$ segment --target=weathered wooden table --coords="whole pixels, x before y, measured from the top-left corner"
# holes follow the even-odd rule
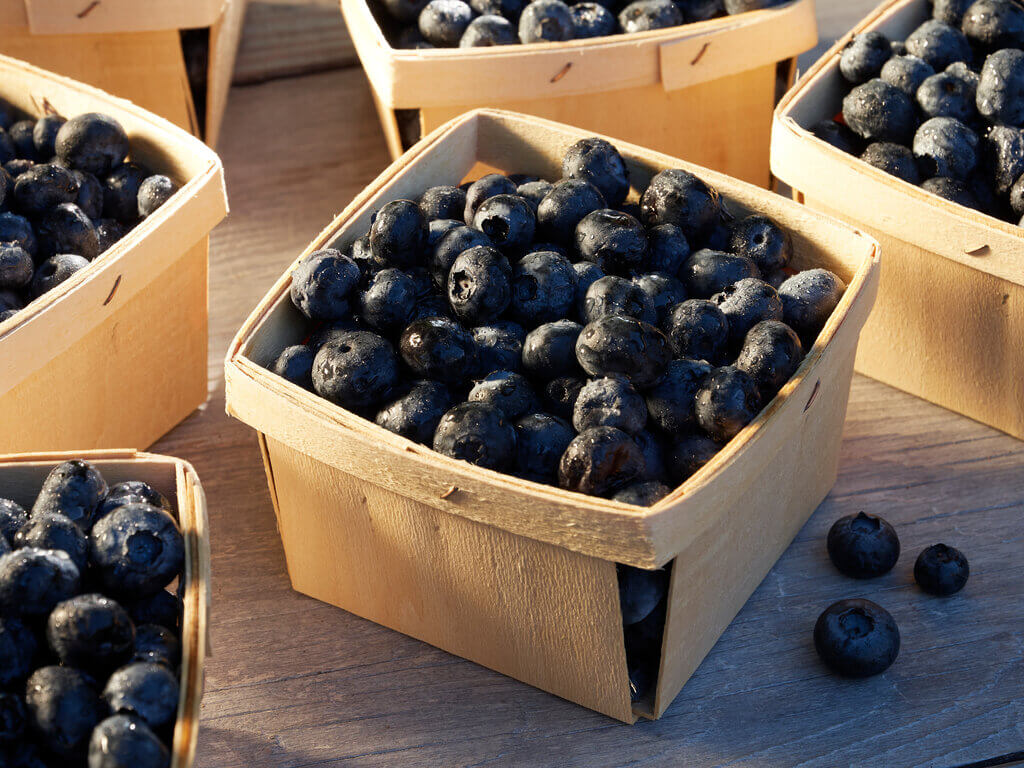
[[[209,496],[214,558],[213,658],[209,661],[198,763],[203,768],[246,766],[682,766],[954,766],[1006,764],[1024,743],[1024,443],[861,377],[854,382],[837,485],[695,674],[663,719],[628,727],[291,591],[254,433],[225,416],[221,364],[229,339],[257,300],[316,233],[388,162],[369,93],[333,0],[252,3],[221,144],[233,213],[214,234],[211,277],[210,402],[154,448],[195,462]],[[900,623],[904,642],[898,662],[884,675],[864,681],[846,681],[827,674],[812,651],[811,629],[818,613],[835,599],[868,596],[887,607]],[[862,509],[883,515],[898,527],[906,554],[889,576],[863,583],[842,579],[828,563],[823,536],[835,517]],[[964,592],[946,600],[926,597],[912,585],[912,561],[921,548],[938,540],[957,545],[971,557],[972,578]],[[870,0],[820,0],[823,38],[840,35],[874,3]]]

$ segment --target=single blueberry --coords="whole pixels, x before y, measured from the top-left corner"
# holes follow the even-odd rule
[[[459,41],[459,48],[485,47],[517,44],[519,41],[516,29],[511,22],[501,16],[488,14],[473,19],[468,26]]]
[[[617,564],[620,604],[624,625],[628,626],[640,622],[652,613],[656,607],[667,594],[669,583],[669,572],[663,569],[653,570],[645,570],[629,566]]]
[[[747,373],[733,366],[725,366],[713,370],[703,381],[696,395],[695,410],[698,424],[715,442],[726,443],[752,421],[761,409],[761,401],[756,383]]]
[[[981,210],[981,205],[976,195],[964,181],[947,177],[934,177],[923,182],[921,188],[947,200],[972,209]],[[1013,191],[1011,189],[1010,200],[1013,205]],[[1024,204],[1020,209],[1024,212]]]
[[[16,502],[10,499],[0,498],[0,538],[3,538],[8,544],[12,543],[16,534],[20,528],[28,522],[28,515],[24,508]]]
[[[861,157],[867,163],[883,171],[912,184],[919,184],[921,180],[916,159],[913,152],[908,147],[890,142],[874,142],[867,147]]]
[[[664,334],[654,326],[634,318],[623,315],[606,315],[587,325],[580,334],[576,344],[576,355],[581,367],[592,376],[607,376],[618,374],[625,376],[638,388],[643,389],[653,385],[660,379],[672,358],[672,351]]]
[[[879,76],[883,81],[899,89],[912,98],[916,98],[919,87],[930,77],[935,74],[934,68],[921,58],[911,55],[893,56],[883,66]]]
[[[136,662],[118,669],[109,679],[103,691],[103,696],[112,713],[133,715],[140,718],[154,729],[173,723],[177,715],[179,692],[178,680],[175,674],[163,664]]]
[[[662,327],[676,356],[708,361],[713,364],[721,361],[725,352],[729,336],[729,323],[722,311],[716,304],[708,300],[690,299],[671,308]]]
[[[572,308],[576,298],[577,275],[568,259],[554,252],[534,252],[523,257],[515,266],[512,273],[510,315],[524,327],[530,328],[564,318]]]
[[[53,164],[40,164],[33,166],[15,179],[14,202],[19,212],[31,217],[39,217],[55,206],[61,203],[74,203],[80,187],[71,171]]]
[[[99,470],[87,461],[76,459],[60,463],[50,471],[45,479],[32,509],[32,516],[57,513],[65,515],[86,532],[90,531],[97,515],[100,504],[108,491],[108,487]]]
[[[965,180],[972,175],[978,165],[980,140],[974,132],[960,121],[950,117],[936,117],[928,120],[920,126],[913,140],[913,151],[923,175],[930,177],[940,176]]]
[[[402,333],[399,345],[401,358],[417,377],[432,379],[450,384],[457,384],[471,377],[478,368],[478,352],[472,335],[456,322],[446,318],[435,317],[413,321]]]
[[[141,185],[151,175],[147,169],[133,162],[127,162],[117,168],[104,179],[103,216],[107,218],[115,219],[125,224],[133,224],[139,219],[138,196]]]
[[[777,320],[766,320],[753,326],[747,334],[736,362],[736,367],[750,375],[756,384],[763,403],[769,402],[795,373],[803,358],[803,349],[799,337],[788,325]]]
[[[429,0],[381,0],[388,13],[396,20],[405,24],[411,24],[416,22],[420,14]]]
[[[523,345],[522,361],[524,370],[532,377],[544,381],[579,375],[580,370],[576,357],[576,343],[584,327],[570,320],[559,320],[538,326],[527,335]]]
[[[307,390],[313,391],[312,370],[315,353],[311,348],[305,345],[294,345],[286,348],[279,354],[271,367],[273,373]]]
[[[800,336],[805,349],[810,349],[821,330],[838,304],[846,288],[845,283],[835,274],[827,270],[818,268],[803,271],[789,278],[780,286],[778,293],[783,305],[783,321]]]
[[[32,135],[33,142],[37,158],[48,159],[54,157],[56,153],[56,139],[60,129],[66,121],[63,117],[56,115],[46,115],[35,122]]]
[[[620,491],[613,496],[613,500],[632,505],[644,507],[652,506],[670,493],[672,489],[663,483],[656,481],[646,481],[628,487]]]
[[[666,169],[655,175],[641,197],[640,205],[644,223],[651,227],[660,224],[673,224],[679,227],[687,239],[691,241],[707,233],[718,220],[721,209],[721,201],[718,192],[693,174],[681,169]]]
[[[764,281],[754,278],[745,278],[726,287],[711,299],[722,311],[728,321],[730,347],[738,351],[745,339],[748,331],[760,322],[766,320],[782,320],[783,314],[782,301],[774,288]]]
[[[973,52],[966,36],[958,29],[935,19],[929,19],[923,23],[908,36],[905,42],[908,53],[923,59],[938,72],[957,61],[972,61]]]
[[[59,550],[65,552],[71,559],[81,574],[85,574],[85,569],[88,563],[89,545],[86,535],[78,525],[65,515],[55,512],[34,512],[31,518],[16,533],[11,544],[13,548],[19,549],[28,547],[46,550]]]
[[[951,26],[960,27],[963,19],[963,15],[975,0],[934,0],[932,14],[935,19]]]
[[[687,299],[686,289],[678,279],[665,274],[651,273],[634,278],[632,282],[648,296],[655,313],[655,324],[662,328],[671,309]]]
[[[554,185],[547,181],[540,180],[522,183],[517,188],[516,193],[530,204],[536,214],[540,204],[544,197],[553,189]]]
[[[65,167],[93,174],[98,177],[104,177],[124,161],[130,149],[127,135],[118,121],[107,115],[96,113],[87,113],[71,118],[58,130],[55,140],[55,151],[57,157]]]
[[[648,231],[648,242],[647,265],[651,271],[663,273],[674,276],[678,274],[681,268],[691,253],[691,249],[688,241],[680,228],[672,224],[662,224],[651,227]]]
[[[88,749],[88,768],[121,768],[126,765],[135,768],[167,768],[170,764],[170,755],[167,748],[153,731],[143,722],[137,718],[122,714],[109,717],[98,724],[91,734]]]
[[[852,578],[865,579],[880,576],[890,571],[897,562],[900,552],[900,542],[892,526],[882,518],[861,512],[855,515],[848,515],[839,519],[831,526],[827,538],[827,551],[832,562],[841,573]]]
[[[34,271],[34,263],[31,255],[20,246],[15,243],[0,243],[0,289],[12,289],[19,290],[26,287],[31,281]]]
[[[666,457],[666,471],[673,483],[680,484],[684,482],[712,459],[723,446],[703,433],[695,432],[674,436],[670,444],[670,449]]]
[[[988,56],[982,68],[976,96],[976,105],[979,113],[989,121],[996,124],[1020,127],[1024,124],[1024,51],[1017,49],[1002,49]]]
[[[556,183],[551,190],[541,201],[537,210],[538,235],[559,244],[570,243],[574,241],[577,225],[589,213],[607,207],[603,196],[596,186],[588,182],[575,179],[563,179]]]
[[[463,217],[467,224],[472,224],[477,210],[484,201],[492,197],[503,194],[516,194],[517,186],[507,177],[500,174],[488,174],[481,177],[471,184],[466,191],[466,200]]]
[[[409,200],[396,200],[387,204],[378,211],[369,232],[369,243],[374,258],[384,265],[402,268],[416,265],[420,261],[426,246],[429,232],[427,223],[417,203]],[[460,0],[433,0],[432,4],[436,2],[457,2],[463,5]]]
[[[93,260],[100,252],[99,236],[94,225],[87,215],[74,203],[61,203],[50,209],[39,221],[37,225],[40,258],[48,259],[59,254],[75,254],[87,260]]]
[[[94,175],[78,171],[72,171],[74,176],[79,185],[79,190],[74,203],[94,222],[102,217],[105,200],[104,186]]]
[[[1024,173],[1024,130],[1007,126],[994,126],[982,141],[982,151],[987,172],[994,184],[994,192],[1001,197],[1007,195],[1014,184]]]
[[[290,297],[294,305],[308,318],[315,321],[329,321],[347,319],[351,314],[349,299],[360,278],[360,270],[354,260],[334,249],[329,248],[314,252],[302,258],[291,273]]]
[[[895,661],[900,648],[900,634],[894,619],[885,609],[870,601],[862,599],[845,599],[832,604],[819,616],[814,629],[814,642],[818,655],[829,668],[841,675],[851,677],[867,677],[881,673]]]
[[[966,37],[982,51],[991,52],[1003,49],[1024,49],[1024,8],[1012,0],[976,0],[964,12],[960,26]]]
[[[668,435],[682,435],[696,427],[695,403],[697,394],[704,380],[711,372],[711,366],[704,361],[682,358],[670,362],[661,380],[645,393],[645,400],[651,421],[660,429]]]
[[[389,398],[399,380],[398,358],[391,344],[381,337],[369,331],[340,332],[322,346],[315,356],[312,375],[315,391],[321,396],[344,408],[360,411],[376,406]]]
[[[574,39],[586,39],[609,36],[615,34],[618,29],[618,23],[614,14],[606,7],[596,2],[579,2],[570,7],[574,28]]]
[[[611,376],[591,380],[580,390],[575,404],[573,416],[573,426],[579,434],[591,428],[606,426],[619,429],[628,434],[635,434],[645,427],[648,416],[647,407],[644,400],[625,377]]]
[[[359,317],[368,326],[382,334],[391,335],[399,332],[410,322],[417,300],[415,283],[407,274],[397,269],[387,268],[374,275],[366,289],[359,293]]]
[[[512,421],[528,413],[537,412],[540,408],[540,400],[527,379],[521,374],[515,372],[499,370],[489,374],[474,385],[467,398],[469,402],[479,402],[496,407],[502,411],[507,419]]]
[[[462,37],[473,18],[473,12],[469,5],[461,0],[432,0],[422,10],[418,18],[419,31],[428,42],[437,47],[457,47]]]
[[[492,247],[493,243],[485,234],[468,226],[460,226],[451,229],[439,241],[430,256],[428,268],[432,277],[439,288],[447,289],[449,273],[453,264],[460,254],[466,250],[480,246]]]
[[[429,220],[438,220],[442,219],[461,220],[464,216],[466,201],[466,192],[458,187],[449,185],[442,185],[429,188],[421,196],[419,200],[419,206],[422,213]]]
[[[134,647],[131,660],[137,662],[162,664],[172,670],[176,670],[181,660],[181,644],[174,632],[161,625],[145,624],[136,627]]]
[[[973,120],[976,113],[976,84],[945,71],[926,78],[916,93],[917,102],[926,117],[949,117],[964,122]]]
[[[70,667],[47,666],[36,670],[28,680],[26,687],[26,702],[30,723],[40,743],[57,756],[67,760],[58,764],[68,765],[71,760],[82,754],[93,730],[103,716],[102,702],[81,672]]]
[[[42,157],[37,155],[33,139],[33,132],[35,123],[31,120],[21,120],[11,125],[7,130],[8,135],[13,143],[17,154],[21,158],[28,159],[33,161],[49,159],[47,157]]]
[[[495,406],[480,402],[467,402],[455,406],[441,418],[433,440],[433,449],[439,453],[496,471],[506,471],[511,468],[516,460],[516,432],[502,411]]]
[[[678,26],[684,23],[684,17],[678,6],[671,0],[636,0],[624,8],[619,15],[619,23],[625,33],[635,33]]]
[[[606,496],[631,485],[643,477],[646,469],[643,453],[628,434],[612,427],[595,427],[577,436],[568,446],[560,461],[559,470],[559,483],[562,488],[586,494]]]
[[[599,191],[609,206],[620,206],[628,195],[630,187],[628,167],[618,150],[609,141],[595,137],[580,139],[567,149],[562,160],[562,178],[582,180],[593,184]]]
[[[523,478],[545,483],[553,483],[557,481],[559,463],[564,452],[575,437],[575,433],[568,423],[561,418],[545,413],[533,413],[524,416],[515,423],[517,438],[516,474]]]
[[[574,33],[573,19],[569,6],[559,0],[533,0],[524,9],[519,19],[518,34],[521,43],[553,42],[564,41],[573,39]]]
[[[378,425],[418,443],[430,444],[441,418],[454,404],[453,397],[445,385],[439,382],[427,380],[419,380],[414,382],[408,393],[387,404],[378,413],[375,420]]]
[[[157,174],[146,178],[139,187],[137,202],[139,217],[144,219],[151,215],[170,199],[174,195],[178,188],[174,181],[164,175]]]
[[[10,212],[2,212],[0,216],[0,242],[7,243],[12,243],[22,248],[31,256],[35,257],[37,253],[37,241],[34,229],[28,219]]]
[[[648,241],[646,231],[639,221],[628,214],[610,209],[599,209],[588,214],[577,224],[575,235],[576,248],[582,259],[596,263],[607,274],[629,276],[644,271]]]
[[[761,271],[766,273],[786,267],[792,255],[792,242],[787,232],[765,215],[754,214],[735,221],[730,227],[729,232],[728,251],[751,259]]]
[[[91,554],[90,559],[92,567],[107,593],[128,598],[144,597],[159,592],[182,573],[185,557],[183,536],[174,518],[163,509],[145,503],[133,503],[116,508],[96,523],[90,535]]]
[[[587,290],[584,297],[582,313],[584,319],[589,323],[610,315],[623,315],[636,318],[648,323],[657,322],[658,314],[651,296],[637,283],[618,276],[606,276],[596,279]]]
[[[890,42],[882,33],[873,30],[855,35],[847,44],[840,55],[839,68],[844,78],[853,85],[859,85],[879,76],[883,67],[893,54]]]
[[[99,594],[87,594],[78,596],[58,604],[47,618],[46,636],[50,648],[65,666],[108,673],[129,660],[133,652],[135,637],[135,627],[127,611],[116,602]]]
[[[874,79],[853,89],[843,100],[842,114],[846,123],[855,134],[869,141],[888,141],[909,145],[918,124],[916,109],[910,97],[900,89],[880,79]]]
[[[702,249],[692,254],[684,264],[680,274],[689,294],[696,298],[708,298],[724,290],[729,286],[743,279],[750,278],[760,278],[760,271],[754,261],[746,256],[707,249]]]
[[[968,561],[960,550],[943,544],[937,544],[928,547],[922,551],[915,562],[914,571],[915,580],[924,591],[939,596],[948,596],[960,591],[965,585],[968,579],[970,570]]]

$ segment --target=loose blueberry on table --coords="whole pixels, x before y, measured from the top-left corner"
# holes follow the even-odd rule
[[[0,654],[0,766],[31,768],[38,766],[168,768],[170,753],[178,706],[181,651],[181,600],[171,589],[184,573],[184,540],[168,500],[145,482],[131,481],[108,487],[100,472],[88,462],[73,459],[51,470],[29,511],[13,500],[0,498]]]
[[[13,316],[24,306],[61,283],[99,257],[141,221],[152,214],[172,196],[178,187],[169,177],[155,174],[131,159],[131,143],[123,127],[114,118],[98,113],[83,114],[67,119],[52,113],[36,120],[27,118],[18,120],[19,111],[0,98],[0,322]]]
[[[839,69],[850,89],[842,103],[841,112],[833,119],[823,121],[811,128],[819,138],[898,178],[958,204],[1015,224],[1024,224],[1024,7],[1016,0],[960,0],[933,4],[933,17],[922,24],[904,41],[890,41],[877,30],[856,35],[841,53]]]

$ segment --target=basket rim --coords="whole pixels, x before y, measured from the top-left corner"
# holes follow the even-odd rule
[[[30,34],[79,34],[139,32],[206,27],[212,26],[220,17],[227,3],[245,0],[176,0],[172,3],[161,3],[161,13],[165,20],[163,24],[145,23],[146,14],[135,8],[130,9],[124,0],[118,4],[126,6],[111,12],[121,12],[120,21],[92,16],[93,11],[99,4],[89,7],[89,3],[75,0],[0,0],[0,24],[28,27]],[[108,9],[112,2],[107,0]]]

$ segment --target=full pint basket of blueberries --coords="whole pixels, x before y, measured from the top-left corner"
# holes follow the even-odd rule
[[[878,264],[873,240],[758,189],[673,159],[535,118],[487,110],[472,113],[435,132],[370,186],[299,259],[247,321],[228,353],[227,410],[258,430],[295,588],[624,720],[660,714],[833,482],[857,336],[873,300]],[[710,567],[721,569],[716,585],[692,593]]]
[[[806,203],[858,225],[878,239],[887,258],[877,308],[865,330],[857,365],[858,371],[1019,437],[1024,437],[1024,351],[1015,342],[1024,328],[1024,274],[1019,263],[1024,246],[1024,102],[1024,7],[1016,0],[895,0],[882,5],[808,72],[778,106],[773,132],[772,167],[778,177],[794,188]]]
[[[205,511],[198,483],[190,467],[175,459],[137,454],[95,454],[89,460],[73,459],[55,464],[32,455],[0,458],[0,765],[21,768],[52,766],[103,768],[187,768],[194,754],[202,680],[209,563],[205,551]],[[174,504],[156,485],[176,492]]]

